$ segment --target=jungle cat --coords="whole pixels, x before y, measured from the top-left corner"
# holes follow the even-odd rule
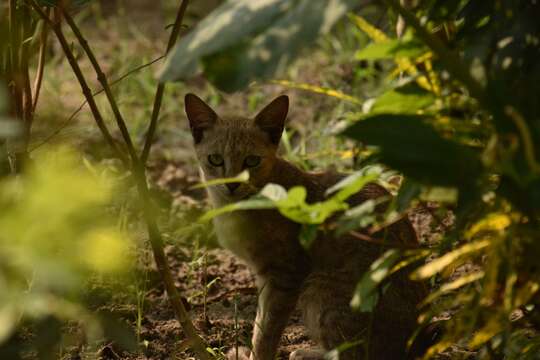
[[[304,323],[311,338],[321,346],[321,350],[297,350],[290,355],[290,359],[322,359],[325,352],[347,342],[360,342],[364,345],[354,347],[340,355],[339,359],[355,359],[395,360],[413,358],[406,350],[406,342],[415,327],[417,315],[417,305],[426,295],[423,285],[409,281],[404,275],[398,276],[385,291],[372,317],[368,314],[353,312],[350,307],[350,300],[356,284],[364,272],[387,249],[379,244],[363,241],[349,235],[336,237],[330,233],[320,234],[308,251],[299,244],[300,225],[284,217],[277,210],[246,210],[223,214],[213,220],[219,243],[245,261],[254,273],[259,293],[258,306],[253,332],[251,351],[244,348],[239,351],[238,359],[271,360],[275,359],[280,338],[291,313],[297,304],[301,309]],[[289,107],[288,97],[283,95],[276,98],[252,119],[240,116],[220,116],[196,95],[188,94],[185,98],[185,107],[202,176],[206,180],[235,176],[246,169],[250,172],[249,183],[231,183],[209,187],[208,193],[212,206],[219,207],[246,198],[256,193],[269,183],[278,184],[288,189],[294,186],[304,186],[307,191],[307,201],[311,203],[324,200],[326,190],[345,176],[332,171],[317,173],[306,172],[279,157],[277,151]],[[396,242],[412,245],[417,244],[417,236],[408,219],[402,219],[384,230],[385,241]],[[351,206],[390,194],[384,188],[371,182],[349,199]],[[237,359],[233,348],[229,354],[229,359]]]

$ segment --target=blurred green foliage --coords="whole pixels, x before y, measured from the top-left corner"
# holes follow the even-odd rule
[[[53,151],[48,151],[35,157],[33,166],[20,176],[1,179],[0,185],[0,226],[2,230],[0,237],[0,358],[16,359],[25,351],[37,351],[39,358],[53,358],[61,340],[61,325],[68,321],[79,321],[84,328],[90,344],[100,340],[105,334],[100,318],[85,307],[82,294],[91,278],[100,274],[104,276],[126,272],[130,266],[130,243],[127,235],[111,217],[112,179],[96,167],[83,166],[82,155],[64,148]],[[24,346],[17,347],[13,342],[28,324],[37,324],[35,349]],[[52,343],[43,343],[52,337]],[[44,326],[40,331],[40,323]]]
[[[207,77],[220,89],[229,92],[243,88],[256,79],[265,79],[284,69],[302,48],[316,40],[319,35],[329,32],[333,25],[349,10],[358,4],[354,0],[306,0],[294,1],[272,0],[255,1],[247,0],[235,0],[225,2],[201,22],[197,28],[179,41],[163,69],[161,77],[163,81],[185,78],[193,74],[201,61]]]

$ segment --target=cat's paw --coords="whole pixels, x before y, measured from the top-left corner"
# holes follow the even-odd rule
[[[292,352],[289,356],[289,360],[320,360],[324,359],[325,352],[323,350],[307,349],[299,349]]]
[[[226,357],[227,360],[249,360],[250,358],[251,351],[246,347],[238,347],[238,349],[234,348],[231,349],[227,352]]]

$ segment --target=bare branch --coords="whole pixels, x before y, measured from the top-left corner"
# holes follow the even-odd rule
[[[141,156],[141,162],[144,166],[147,161],[156,129],[160,111],[165,85],[164,83],[159,83],[156,91],[150,124],[148,129],[144,146]],[[173,26],[166,50],[167,55],[174,45],[178,36],[189,0],[183,0],[178,10],[175,22]]]
[[[64,122],[54,131],[46,138],[41,142],[28,151],[31,152],[44,145],[50,141],[69,125],[69,124],[80,112],[88,102],[86,99],[85,99],[74,112],[70,115],[68,119]],[[111,81],[110,85],[113,86],[126,78],[132,74],[145,68],[161,60],[166,56],[163,55],[156,58],[149,62],[136,67],[130,70],[115,80]],[[102,88],[92,93],[93,98],[94,97],[104,92],[104,88]]]
[[[27,0],[30,5],[49,25],[54,32],[61,45],[61,46],[80,85],[83,93],[87,100],[95,120],[107,143],[110,145],[116,156],[122,160],[124,164],[127,164],[127,160],[108,130],[102,116],[92,95],[92,93],[74,55],[68,42],[63,33],[61,26],[61,22],[53,22],[35,1],[36,0]]]

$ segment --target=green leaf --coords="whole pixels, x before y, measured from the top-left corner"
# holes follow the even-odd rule
[[[241,173],[234,177],[228,178],[220,178],[202,182],[191,187],[191,189],[204,188],[212,186],[238,182],[245,183],[249,180],[249,171],[245,170],[241,172]]]
[[[203,63],[204,71],[215,85],[225,91],[234,91],[244,87],[254,80],[273,76],[295,58],[301,48],[315,41],[319,35],[327,33],[338,20],[358,3],[353,0],[300,0],[296,1],[280,0],[229,0],[215,10],[200,23],[195,30],[180,40],[168,58],[160,76],[161,81],[168,81],[182,79],[194,74],[199,63]]]
[[[365,228],[376,221],[376,217],[374,214],[377,205],[388,200],[385,196],[380,198],[368,200],[346,211],[344,215],[339,220],[335,235],[340,236],[352,230],[361,228]]]
[[[350,304],[353,309],[362,312],[371,312],[377,304],[379,296],[379,287],[390,273],[391,268],[399,261],[401,255],[398,250],[393,249],[386,252],[370,266],[369,270],[364,274],[357,286]]]
[[[277,184],[269,183],[262,189],[260,193],[262,196],[274,201],[279,201],[284,199],[287,198],[287,190],[283,187],[282,186]]]
[[[418,181],[428,184],[445,186],[468,185],[476,179],[480,169],[480,163],[477,155],[464,146],[440,136],[432,127],[425,123],[426,117],[418,115],[377,114],[358,121],[344,131],[342,134],[365,144],[379,147],[381,161],[391,167]]]
[[[228,212],[240,210],[255,209],[263,209],[276,208],[284,216],[298,223],[309,225],[316,225],[324,223],[324,221],[337,212],[343,211],[348,209],[348,205],[346,201],[350,196],[358,192],[368,183],[374,180],[378,177],[378,172],[372,173],[365,175],[360,172],[345,179],[330,190],[338,192],[327,200],[310,204],[306,202],[307,196],[307,192],[305,188],[297,185],[286,192],[281,186],[274,184],[269,184],[264,187],[259,194],[247,200],[241,201],[208,211],[200,220],[207,221],[215,217]]]
[[[414,83],[409,83],[407,85],[388,91],[377,98],[371,110],[372,113],[390,113],[411,114],[415,114],[419,111],[433,104],[435,100],[434,94],[425,90]]]
[[[398,213],[402,213],[408,208],[411,203],[420,193],[422,188],[421,185],[409,179],[405,179],[400,188],[398,194],[394,199],[395,208]]]
[[[458,289],[466,285],[476,281],[484,277],[484,271],[477,271],[479,272],[474,272],[460,277],[452,281],[444,283],[440,287],[437,291],[431,293],[422,303],[422,305],[426,305],[431,303],[437,299],[441,296]]]
[[[276,207],[275,203],[271,200],[266,198],[258,197],[254,197],[247,200],[241,201],[234,203],[218,208],[207,211],[198,221],[205,222],[209,221],[213,218],[226,213],[240,210],[259,209],[270,209]]]
[[[327,196],[337,192],[336,196],[341,199],[345,199],[357,192],[366,185],[366,184],[375,180],[382,174],[383,170],[381,167],[374,166],[353,173],[344,178],[326,190],[326,194]]]
[[[373,43],[370,44],[363,49],[358,51],[355,55],[356,59],[361,60],[389,59],[398,58],[415,58],[422,55],[428,51],[427,47],[423,43],[416,39],[402,40],[395,39],[389,41]]]
[[[411,274],[411,279],[419,280],[428,278],[443,270],[445,268],[457,260],[465,256],[473,254],[489,246],[491,241],[487,240],[482,240],[476,242],[468,243],[424,265]]]
[[[299,240],[300,243],[305,250],[309,249],[315,240],[316,240],[318,232],[318,225],[308,224],[307,225],[303,225],[300,233]]]

